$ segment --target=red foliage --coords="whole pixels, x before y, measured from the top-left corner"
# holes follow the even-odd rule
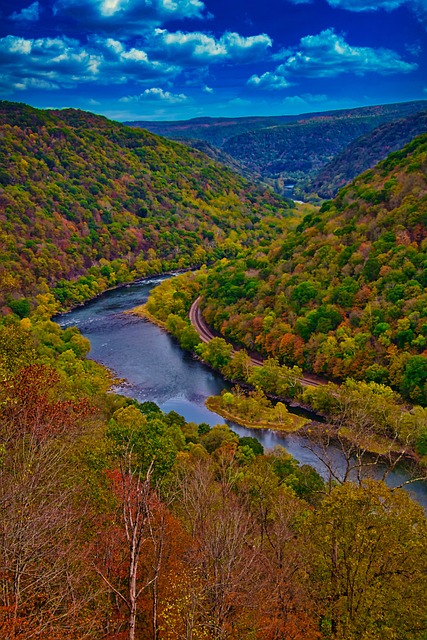
[[[23,368],[12,378],[0,383],[0,427],[7,437],[15,439],[29,434],[39,442],[69,431],[76,431],[80,422],[90,414],[90,407],[87,401],[83,400],[77,402],[70,400],[58,400],[58,390],[59,376],[54,370],[42,365],[36,364]]]

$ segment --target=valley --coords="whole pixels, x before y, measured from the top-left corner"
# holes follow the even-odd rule
[[[174,141],[78,109],[39,110],[20,103],[0,102],[0,304],[0,554],[0,635],[8,640],[83,640],[257,640],[291,638],[295,640],[424,640],[427,622],[423,605],[427,591],[425,481],[427,450],[427,184],[427,134],[416,135],[425,122],[420,102],[298,117],[195,121],[193,126],[219,138],[229,158],[242,153],[245,174],[262,180],[255,184],[204,153]],[[373,163],[392,138],[398,148],[321,205],[298,204],[275,193],[266,182],[308,179],[357,136]],[[274,147],[295,142],[292,170],[276,164]],[[155,325],[127,310],[140,305]],[[252,430],[218,416],[235,415],[242,424],[265,427]],[[308,173],[296,169],[295,158],[303,153]],[[327,181],[339,186],[338,171],[332,168]],[[303,405],[312,412],[297,416],[296,405]],[[377,146],[368,136],[380,126]]]

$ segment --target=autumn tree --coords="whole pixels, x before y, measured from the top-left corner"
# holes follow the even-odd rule
[[[151,601],[151,637],[156,639],[158,631],[158,582],[163,560],[163,552],[165,543],[167,510],[160,498],[153,481],[157,473],[157,480],[167,467],[169,454],[174,450],[170,447],[156,462],[156,448],[160,442],[167,444],[165,439],[159,441],[159,428],[150,433],[149,427],[155,420],[149,420],[132,404],[115,412],[108,431],[114,468],[110,474],[113,491],[117,499],[117,513],[113,526],[107,527],[106,536],[106,548],[99,547],[94,567],[115,598],[120,612],[120,604],[125,605],[126,615],[127,638],[133,640],[137,637],[142,597]],[[147,436],[158,436],[150,442],[152,459],[148,460],[146,448]]]
[[[0,552],[2,561],[0,598],[1,604],[0,627],[5,638],[25,638],[53,636],[67,627],[70,638],[78,636],[84,626],[88,630],[95,621],[88,616],[84,622],[83,611],[90,611],[91,590],[88,573],[85,569],[84,539],[87,522],[83,497],[84,485],[80,486],[79,464],[75,449],[79,437],[83,432],[90,409],[86,402],[62,401],[58,375],[53,369],[39,365],[32,365],[19,370],[14,376],[0,382],[0,426],[1,448],[0,477]]]
[[[420,506],[414,503],[403,490],[393,491],[380,482],[367,481],[360,485],[347,483],[334,489],[315,514],[308,519],[306,529],[311,552],[313,596],[323,607],[323,628],[327,637],[337,640],[382,640],[386,638],[404,640],[424,639],[427,628],[427,619],[424,604],[427,592],[427,560],[426,556],[427,528],[425,516]]]

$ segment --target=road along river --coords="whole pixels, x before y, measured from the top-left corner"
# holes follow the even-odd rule
[[[173,410],[184,416],[187,421],[204,422],[213,425],[225,422],[221,417],[207,409],[204,404],[208,396],[218,394],[229,385],[220,376],[182,350],[174,339],[155,325],[142,318],[124,312],[145,302],[151,289],[163,280],[166,276],[141,281],[128,286],[110,291],[83,306],[63,315],[55,320],[63,327],[74,325],[92,342],[90,357],[111,369],[123,382],[116,387],[117,392],[144,401],[155,401],[165,413]],[[304,438],[295,434],[284,435],[270,430],[249,429],[232,423],[228,423],[233,430],[241,436],[247,435],[256,437],[267,450],[279,445],[284,447],[302,464],[310,464],[324,475],[325,469],[316,456],[308,447],[310,443]],[[419,482],[410,486],[409,490],[423,506],[427,509],[427,484]],[[394,485],[402,484],[406,477],[405,468],[401,467],[389,475],[388,482]],[[338,467],[341,463],[340,451],[331,448],[329,452]]]

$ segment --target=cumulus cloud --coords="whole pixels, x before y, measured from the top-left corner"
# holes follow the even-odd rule
[[[67,38],[49,38],[27,39],[10,35],[0,39],[0,65],[2,72],[0,87],[7,89],[23,90],[29,88],[56,89],[62,86],[75,86],[77,81],[82,82],[97,79],[101,60],[99,56],[89,52],[79,45],[77,41]]]
[[[210,17],[205,11],[205,6],[202,0],[56,0],[54,7],[54,12],[58,19],[65,17],[79,22],[82,26],[95,31],[136,34],[148,31],[154,25],[159,25],[170,20],[178,20],[186,18],[195,18]]]
[[[183,94],[175,94],[157,87],[146,89],[146,90],[140,94],[132,96],[127,96],[120,98],[119,102],[126,103],[142,102],[147,101],[166,102],[172,104],[176,104],[184,102],[189,98]]]
[[[111,38],[104,39],[96,37],[90,40],[90,44],[102,55],[102,73],[105,82],[123,83],[132,80],[142,83],[147,82],[151,82],[156,79],[167,79],[175,76],[182,70],[178,66],[151,59],[145,50],[135,47],[128,48],[121,42],[115,39]]]
[[[0,79],[0,87],[4,90],[24,90],[30,88],[38,88],[52,90],[61,88],[70,88],[82,83],[92,82],[121,84],[131,80],[138,83],[150,82],[154,80],[171,78],[179,73],[181,69],[175,66],[151,60],[145,51],[135,48],[127,48],[118,41],[111,39],[92,41],[84,47],[75,40],[67,37],[28,39],[10,35],[0,39],[0,65],[2,72]]]
[[[14,21],[19,22],[35,22],[39,20],[40,14],[40,6],[38,0],[27,7],[22,9],[20,12],[15,12],[11,14],[9,18]]]
[[[194,32],[186,33],[179,31],[173,33],[164,29],[156,28],[153,37],[149,43],[157,57],[173,60],[183,65],[205,65],[220,62],[235,62],[239,63],[252,62],[257,58],[264,57],[267,50],[273,45],[269,36],[265,34],[245,37],[233,32],[227,32],[218,39],[201,32]]]
[[[331,7],[356,12],[370,12],[382,10],[388,11],[392,11],[404,6],[413,11],[422,23],[427,27],[427,4],[426,0],[326,0]],[[314,0],[287,0],[293,4],[311,4]]]
[[[404,61],[397,53],[391,50],[382,48],[377,49],[353,46],[347,43],[342,35],[337,35],[333,29],[327,29],[316,35],[309,35],[302,38],[298,46],[293,51],[288,49],[276,55],[275,59],[283,59],[283,63],[278,66],[274,71],[264,73],[261,77],[254,75],[249,79],[248,84],[253,87],[267,89],[283,89],[289,86],[290,80],[299,76],[307,78],[321,78],[334,77],[347,73],[363,76],[368,73],[376,73],[384,76],[399,73],[409,73],[419,68],[416,63]]]
[[[382,10],[392,11],[402,6],[405,6],[416,14],[419,20],[426,26],[427,24],[427,4],[426,0],[327,0],[330,6],[355,12],[366,12]]]
[[[343,36],[335,33],[333,29],[327,29],[316,35],[306,36],[301,39],[298,50],[287,58],[283,65],[279,68],[281,73],[288,73],[310,77],[333,77],[345,73],[353,73],[359,75],[363,75],[369,72],[374,72],[383,75],[398,73],[407,73],[413,71],[417,68],[417,64],[405,62],[395,51],[383,48],[375,49],[368,47],[358,47],[350,45],[345,41]]]
[[[276,90],[280,90],[288,88],[292,84],[284,77],[286,76],[273,72],[267,72],[259,76],[254,74],[250,77],[248,81],[248,85],[252,87],[257,89]]]

